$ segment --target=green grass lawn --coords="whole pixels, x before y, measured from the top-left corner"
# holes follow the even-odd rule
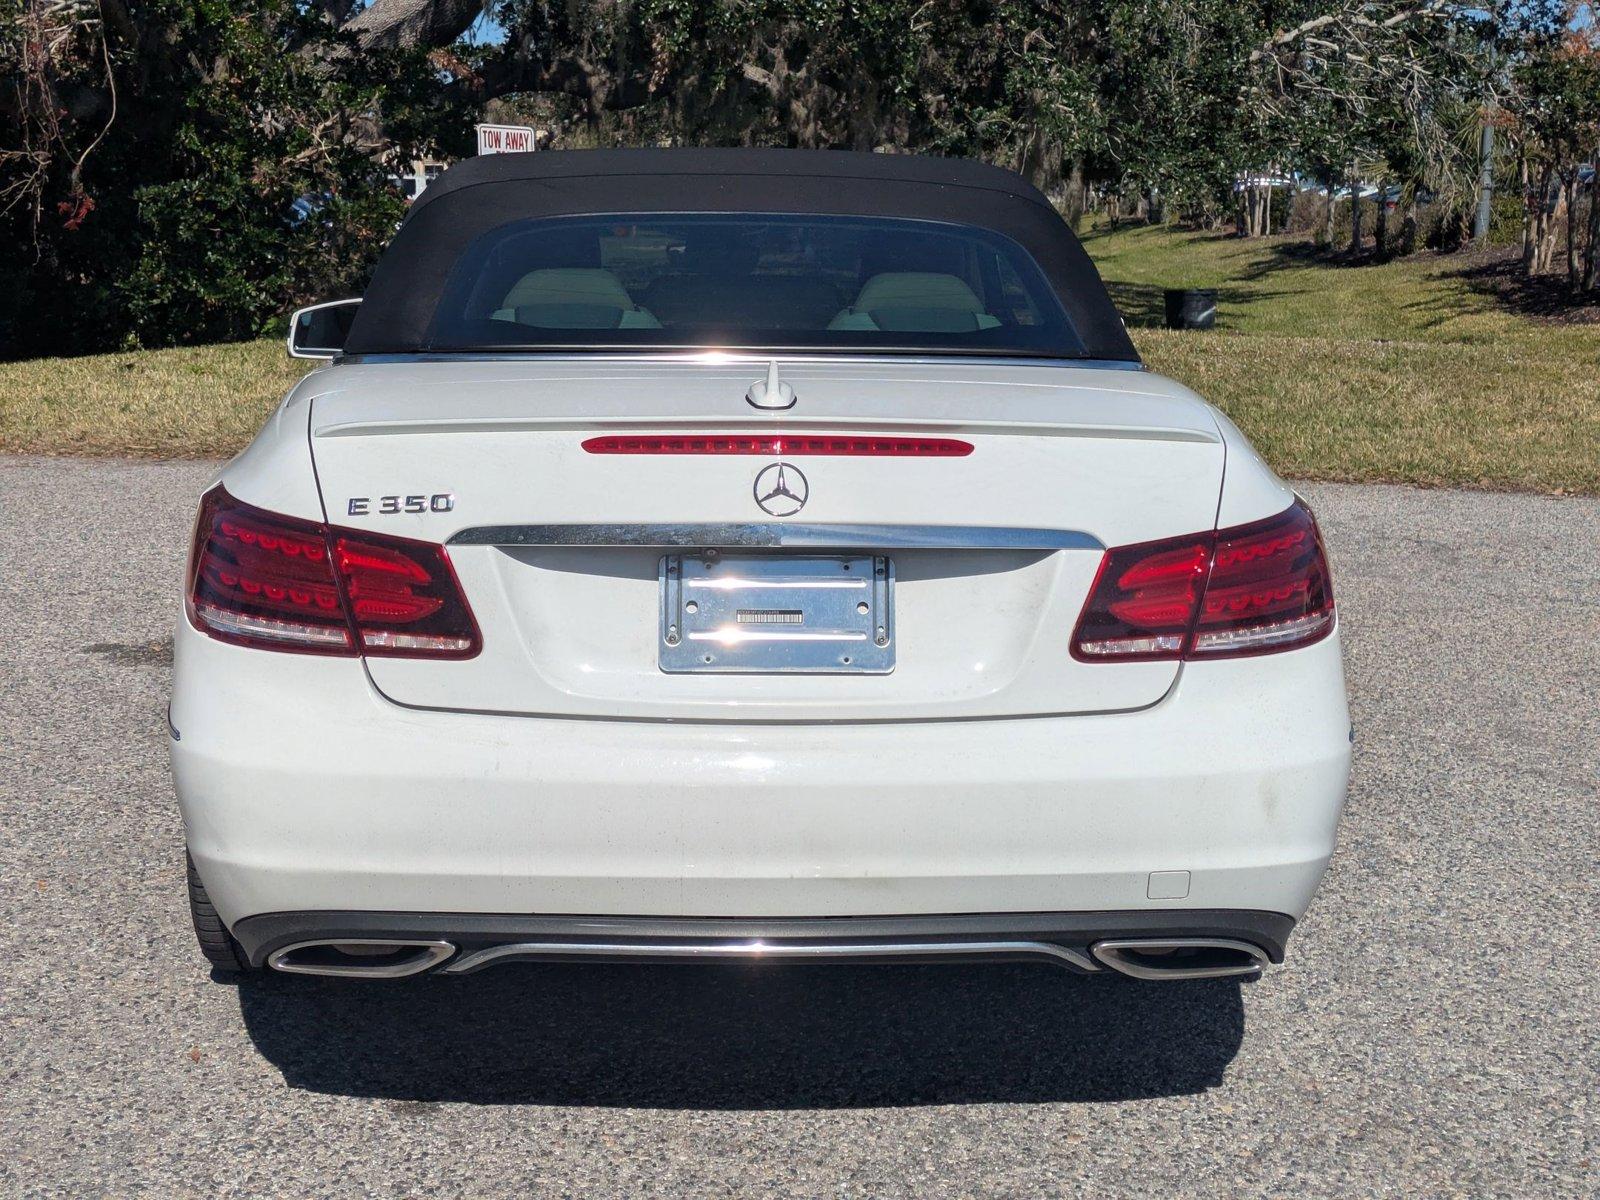
[[[1381,265],[1341,266],[1310,257],[1303,242],[1286,238],[1253,240],[1143,228],[1089,235],[1085,243],[1111,288],[1149,365],[1190,385],[1227,411],[1280,473],[1297,477],[1600,493],[1600,324],[1552,324],[1509,311],[1498,298],[1465,276],[1460,259],[1424,253]],[[1219,288],[1218,330],[1208,333],[1182,333],[1141,326],[1160,324],[1163,286]]]
[[[1281,473],[1294,477],[1600,493],[1600,325],[1553,324],[1513,312],[1463,274],[1460,259],[1424,254],[1382,265],[1349,267],[1319,261],[1294,239],[1245,240],[1155,228],[1090,234],[1085,240],[1130,324],[1149,365],[1188,384],[1226,410]],[[0,449],[19,452],[193,456],[229,455],[243,445],[303,368],[276,341],[0,364]],[[1162,287],[1211,285],[1220,289],[1218,329],[1204,334],[1160,330]]]
[[[309,363],[288,358],[282,339],[210,346],[0,363],[0,450],[47,454],[132,455],[151,457],[228,457],[247,443]]]

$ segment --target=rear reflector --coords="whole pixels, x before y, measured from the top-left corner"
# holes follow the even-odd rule
[[[1263,521],[1213,532],[1112,549],[1104,558],[1072,642],[1072,654],[1083,661],[1141,661],[1235,656],[1289,649],[1319,640],[1332,630],[1335,604],[1325,555],[1311,510],[1298,500],[1281,514]]]
[[[961,457],[971,454],[974,448],[969,442],[944,438],[817,435],[614,435],[588,439],[581,444],[586,452],[597,454],[650,455],[870,456],[881,457]]]
[[[219,486],[203,497],[192,549],[187,597],[189,617],[197,627],[220,640],[264,648],[320,654],[469,658],[480,648],[479,633],[442,545],[336,528],[263,511],[237,501]]]

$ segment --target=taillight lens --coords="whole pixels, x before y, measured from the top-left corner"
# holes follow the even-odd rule
[[[1074,656],[1085,661],[1140,661],[1235,656],[1289,649],[1319,640],[1333,628],[1334,603],[1328,566],[1314,517],[1298,500],[1281,514],[1263,521],[1213,532],[1113,549],[1106,554],[1071,643]]]
[[[215,638],[239,644],[306,653],[451,658],[472,657],[481,646],[477,627],[442,545],[340,529],[264,511],[239,502],[218,486],[202,499],[190,564],[187,604],[192,623]]]
[[[1207,657],[1256,653],[1308,644],[1328,634],[1334,622],[1334,604],[1330,573],[1316,523],[1309,509],[1298,501],[1284,513],[1264,521],[1219,531],[1189,657]]]
[[[1182,653],[1203,583],[1212,546],[1209,535],[1122,547],[1107,551],[1073,640],[1073,655],[1086,660],[1146,660],[1176,658]]]

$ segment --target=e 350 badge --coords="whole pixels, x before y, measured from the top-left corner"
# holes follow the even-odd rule
[[[427,512],[442,513],[453,511],[455,500],[453,493],[402,495],[390,495],[374,497],[350,497],[347,503],[347,516],[388,515],[404,513],[418,514]]]

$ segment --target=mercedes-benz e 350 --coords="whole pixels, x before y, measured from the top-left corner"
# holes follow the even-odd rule
[[[1048,200],[1012,173],[964,161],[836,153],[668,150],[501,155],[452,166],[414,205],[360,299],[303,309],[292,320],[291,353],[322,359],[200,498],[175,651],[170,753],[187,836],[192,907],[202,948],[215,967],[371,977],[464,973],[518,960],[1036,960],[1150,979],[1255,974],[1279,960],[1329,861],[1346,786],[1350,741],[1333,586],[1317,521],[1219,410],[1143,366],[1088,257]]]

